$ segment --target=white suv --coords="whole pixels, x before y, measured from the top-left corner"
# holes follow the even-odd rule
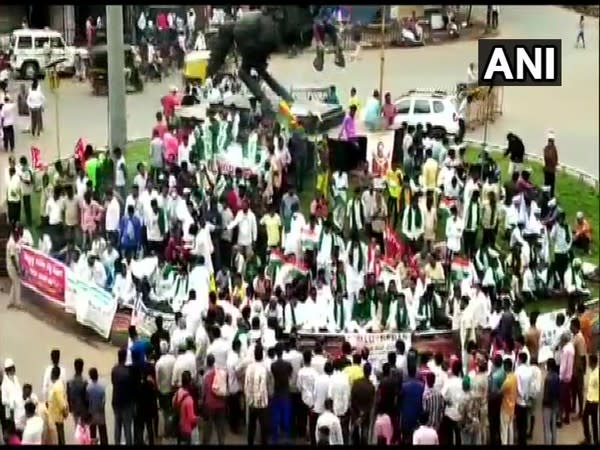
[[[455,96],[442,91],[412,90],[394,101],[396,111],[396,115],[394,119],[394,124],[399,125],[405,122],[409,125],[415,126],[420,123],[425,127],[427,123],[431,124],[433,128],[443,129],[446,133],[453,135],[458,134],[459,127],[458,123],[457,106],[457,101]]]
[[[28,29],[27,28],[14,30],[10,38],[10,61],[12,69],[16,71],[22,78],[32,79],[40,76],[47,64],[61,58],[66,58],[67,60],[57,66],[58,72],[72,74],[75,72],[74,67],[74,47],[67,47],[63,38],[59,32],[47,29]]]

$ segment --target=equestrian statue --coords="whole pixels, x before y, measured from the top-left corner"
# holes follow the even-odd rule
[[[235,50],[241,61],[238,70],[238,75],[254,96],[260,103],[263,114],[270,115],[274,113],[272,105],[260,86],[260,78],[280,97],[286,102],[291,104],[293,100],[291,96],[267,71],[269,56],[283,47],[300,49],[310,47],[314,37],[317,49],[313,65],[316,71],[323,71],[325,50],[325,41],[327,37],[335,49],[334,63],[341,68],[345,66],[344,57],[330,8],[318,6],[275,5],[277,6],[263,6],[260,10],[248,11],[239,20],[227,22],[220,27],[218,32],[209,43],[210,57],[208,65],[207,76],[214,77],[223,67],[229,53]],[[251,76],[252,70],[258,74],[258,78]]]

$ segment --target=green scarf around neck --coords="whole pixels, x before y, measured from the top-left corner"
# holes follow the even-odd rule
[[[354,250],[357,249],[358,251],[358,255],[357,270],[361,273],[364,267],[364,257],[360,241],[352,241],[350,247],[348,256],[350,264],[354,267]]]
[[[468,207],[467,212],[467,216],[466,229],[470,231],[479,224],[480,217],[480,210],[479,205],[476,201],[472,200],[471,200]],[[473,205],[477,206],[476,207],[475,218],[473,217],[472,208]],[[473,223],[473,220],[475,220],[475,223]]]
[[[422,213],[420,207],[417,205],[411,205],[408,210],[408,224],[409,230],[413,230],[413,213],[414,215],[414,225],[417,229],[421,227],[422,225]]]

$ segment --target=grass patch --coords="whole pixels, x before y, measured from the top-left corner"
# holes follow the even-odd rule
[[[600,196],[597,190],[573,176],[560,171],[557,175],[556,186],[556,196],[560,205],[565,211],[571,225],[574,224],[575,216],[578,211],[582,211],[590,222],[596,237],[600,228],[600,213],[599,208]],[[136,167],[138,163],[143,162],[147,164],[149,159],[149,139],[143,139],[129,143],[126,149],[125,156],[130,184],[137,171]],[[303,214],[309,214],[311,202],[315,194],[315,188],[316,174],[311,171],[306,177],[303,192],[299,193]],[[565,307],[565,298],[543,299],[532,305],[527,305],[528,309],[537,309],[543,312]],[[532,179],[535,184],[539,185],[543,184],[543,166],[536,161],[528,161],[527,165],[532,169]],[[32,213],[35,225],[39,225],[40,217],[40,192],[34,192],[32,200]],[[592,245],[592,255],[577,255],[588,261],[598,265],[599,251],[598,239],[594,239]],[[508,173],[508,159],[497,153],[492,153],[492,156],[499,166],[503,176],[506,177]],[[481,147],[477,146],[472,146],[467,149],[466,160],[472,163],[476,162],[479,156]],[[600,293],[598,285],[591,285],[592,297],[597,297]],[[442,223],[438,229],[438,239],[443,239],[444,227]],[[38,227],[34,227],[32,232],[37,239]]]

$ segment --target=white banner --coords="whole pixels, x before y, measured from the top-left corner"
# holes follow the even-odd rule
[[[112,325],[117,309],[117,301],[112,297],[111,293],[99,287],[94,284],[83,280],[73,271],[68,269],[66,278],[65,309],[68,311],[74,311],[77,322],[92,329],[106,339],[110,336]]]
[[[364,347],[368,347],[370,356],[381,361],[387,361],[387,353],[395,351],[395,344],[398,339],[402,339],[404,342],[407,349],[411,347],[411,335],[410,331],[405,333],[348,333],[344,334],[344,338],[354,347],[359,350]]]
[[[131,318],[131,325],[135,325],[137,332],[148,337],[149,337],[156,331],[155,318],[159,315],[163,317],[163,328],[167,330],[171,329],[175,322],[175,315],[172,313],[166,313],[149,309],[145,305],[139,298],[135,303]]]
[[[376,178],[384,178],[391,166],[394,144],[394,130],[385,130],[387,131],[372,132],[366,133],[367,141],[366,156],[369,172]]]

